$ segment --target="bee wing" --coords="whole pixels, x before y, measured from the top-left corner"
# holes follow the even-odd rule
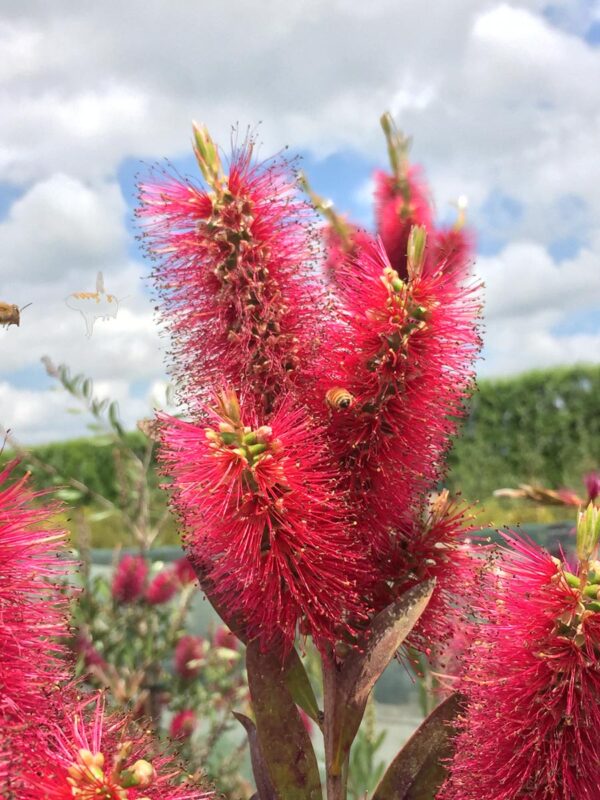
[[[97,274],[96,285],[96,292],[99,293],[105,293],[103,273],[100,270]]]

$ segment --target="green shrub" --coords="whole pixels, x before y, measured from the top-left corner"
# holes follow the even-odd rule
[[[450,455],[448,483],[452,490],[460,490],[470,500],[487,498],[497,488],[514,486],[523,482],[532,482],[555,488],[566,486],[580,489],[582,472],[599,467],[600,457],[600,366],[582,366],[530,372],[509,378],[481,381],[479,391],[473,399],[470,415],[466,421]]]

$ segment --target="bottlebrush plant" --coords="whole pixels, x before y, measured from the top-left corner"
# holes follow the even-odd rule
[[[382,771],[372,762],[377,740],[352,750],[375,683],[393,656],[444,665],[443,699],[384,770],[370,800],[590,800],[597,795],[600,715],[600,511],[592,504],[578,516],[576,559],[555,558],[522,537],[508,533],[500,549],[473,544],[466,513],[440,488],[446,454],[473,385],[473,365],[479,346],[480,289],[470,276],[472,237],[465,231],[463,210],[453,228],[436,227],[423,174],[409,163],[406,142],[387,115],[383,119],[392,169],[376,176],[376,235],[360,229],[323,202],[283,159],[255,163],[251,139],[235,150],[226,166],[206,129],[194,126],[194,149],[203,180],[200,184],[159,169],[140,185],[139,217],[158,292],[161,317],[171,334],[172,369],[189,419],[158,415],[161,456],[190,563],[206,595],[227,626],[222,641],[234,634],[244,645],[252,715],[234,712],[248,736],[257,800],[323,800],[322,778],[305,717],[323,735],[325,796],[330,800],[366,795]],[[0,475],[0,783],[3,800],[104,797],[119,800],[201,800],[209,796],[129,716],[107,712],[102,694],[83,695],[67,673],[60,643],[68,635],[59,580],[67,565],[49,556],[64,540],[33,505],[23,480],[4,489]],[[137,558],[122,561],[111,583],[116,602],[158,609],[191,574],[187,565],[150,579],[146,563]],[[185,635],[175,647],[174,668],[181,681],[195,681],[206,651],[203,641]],[[171,736],[181,741],[194,724],[192,709],[181,706],[172,720]],[[301,657],[308,643],[321,661],[322,691],[316,690]],[[312,205],[298,193],[300,183],[308,190]]]
[[[163,469],[172,481],[172,505],[179,518],[187,551],[205,592],[224,621],[246,645],[246,660],[254,720],[242,721],[249,735],[258,798],[321,798],[321,782],[313,749],[298,710],[308,713],[324,734],[327,800],[346,799],[350,751],[374,683],[405,640],[426,654],[445,648],[465,610],[464,594],[475,573],[464,516],[446,495],[433,495],[443,474],[445,456],[473,385],[473,366],[479,347],[480,287],[471,279],[472,237],[464,227],[464,213],[450,229],[436,227],[423,175],[408,162],[406,142],[386,114],[382,121],[393,168],[377,175],[377,233],[373,236],[340,216],[301,180],[313,203],[298,194],[299,177],[283,158],[256,163],[250,138],[234,151],[226,166],[206,128],[194,126],[194,150],[204,182],[198,183],[157,167],[140,185],[139,222],[158,294],[161,320],[171,332],[171,368],[188,420],[160,415]],[[445,774],[431,743],[445,753],[450,729],[442,723],[457,711],[454,695],[423,728],[416,756],[413,744],[390,768],[373,797],[433,797]],[[324,710],[320,710],[299,654],[307,637],[312,638],[322,661]],[[318,224],[317,210],[325,211],[325,225]]]

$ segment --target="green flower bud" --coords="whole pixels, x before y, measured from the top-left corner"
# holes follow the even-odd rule
[[[586,509],[578,514],[577,533],[577,555],[580,561],[588,561],[594,554],[597,549],[600,538],[600,509],[590,503]]]
[[[407,251],[407,268],[409,279],[414,280],[420,277],[423,267],[424,262],[427,233],[425,226],[420,226],[414,225],[411,229],[408,242]]]

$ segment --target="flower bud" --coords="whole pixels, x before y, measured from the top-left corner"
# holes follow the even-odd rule
[[[129,768],[120,774],[119,779],[123,788],[129,788],[133,787],[140,788],[146,788],[152,785],[157,776],[156,771],[150,762],[143,759],[139,759]]]
[[[217,148],[208,131],[206,126],[193,123],[194,150],[199,166],[206,181],[214,190],[219,189],[223,175]]]
[[[577,555],[580,561],[588,561],[597,549],[600,538],[600,508],[595,507],[591,502],[584,511],[579,513],[578,518],[576,541],[577,541]]]
[[[427,237],[427,229],[423,226],[413,225],[410,232],[407,250],[407,268],[409,279],[414,280],[420,277],[423,268],[425,256],[425,249]]]

